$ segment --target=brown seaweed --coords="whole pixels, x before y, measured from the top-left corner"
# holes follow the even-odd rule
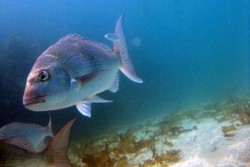
[[[140,141],[135,143],[135,146],[138,153],[138,150],[140,150],[147,147],[152,147],[150,146],[154,145],[155,141],[154,139],[146,139],[148,140],[143,139],[141,140]]]
[[[246,112],[239,114],[239,119],[242,124],[249,124],[250,122],[250,114]]]
[[[165,154],[160,155],[156,156],[154,160],[158,163],[162,165],[163,167],[163,165],[167,166],[171,163],[175,163],[179,161],[180,161],[181,157],[180,155],[181,151],[179,150],[174,150],[170,151],[166,151],[168,152]]]
[[[222,132],[225,133],[231,132],[237,130],[235,126],[236,125],[231,125],[229,126],[223,126],[222,128]]]

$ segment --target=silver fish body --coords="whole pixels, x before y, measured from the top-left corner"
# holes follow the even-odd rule
[[[59,109],[74,105],[79,101],[92,96],[109,88],[113,81],[119,65],[119,62],[116,55],[106,48],[103,48],[103,45],[89,41],[76,35],[69,35],[62,39],[57,43],[48,48],[37,60],[28,78],[29,90],[24,90],[31,92],[24,98],[30,98],[29,95],[33,96],[35,94],[41,97],[45,97],[47,104],[45,107],[44,103],[39,103],[35,105],[31,105],[29,109],[42,111]],[[48,72],[51,77],[50,83],[46,82],[39,83],[39,81],[35,80],[40,73],[45,70]],[[60,97],[53,95],[60,95]],[[88,56],[90,51],[91,55]],[[82,48],[83,45],[86,48]]]
[[[115,33],[119,38],[119,42],[114,43],[113,50],[106,45],[89,40],[79,36],[80,35],[69,35],[59,40],[58,42],[51,46],[38,57],[27,79],[23,100],[24,105],[29,109],[35,111],[44,111],[60,109],[75,105],[82,114],[91,117],[91,103],[106,102],[111,102],[95,96],[97,94],[106,90],[110,90],[115,93],[118,89],[119,78],[118,73],[119,69],[128,77],[135,82],[142,83],[142,81],[136,74],[129,58],[125,37],[122,28],[122,24],[123,16],[121,16],[116,25]]]
[[[40,152],[30,152],[29,149],[30,145],[31,147],[31,143],[29,143],[29,140],[25,140],[25,138],[20,138],[22,139],[21,141],[19,137],[13,137],[9,139],[0,140],[0,167],[69,167],[71,166],[67,156],[67,154],[70,138],[71,128],[75,120],[72,120],[64,126],[47,146],[45,149]],[[16,144],[11,144],[8,140],[12,140],[12,142]]]

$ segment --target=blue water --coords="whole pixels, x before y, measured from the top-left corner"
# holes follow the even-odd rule
[[[55,131],[62,127],[69,120],[76,117],[78,121],[73,132],[83,136],[94,135],[105,132],[106,130],[172,113],[187,105],[201,105],[208,102],[224,99],[243,94],[248,93],[249,89],[250,23],[250,0],[209,0],[184,1],[178,0],[111,0],[107,1],[101,0],[88,1],[84,0],[67,1],[51,0],[0,0],[0,92],[0,125],[15,121],[31,122],[46,125],[48,120],[48,112],[37,113],[29,111],[22,106],[22,99],[26,78],[36,58],[48,47],[62,37],[70,33],[77,33],[89,39],[110,45],[113,45],[103,37],[106,33],[113,32],[116,21],[121,14],[125,14],[124,27],[131,59],[139,76],[144,80],[144,84],[135,84],[121,74],[119,92],[115,94],[108,92],[103,93],[102,96],[115,101],[109,104],[93,104],[92,118],[82,117],[74,107],[52,112],[52,120]],[[139,39],[139,44],[132,43]]]

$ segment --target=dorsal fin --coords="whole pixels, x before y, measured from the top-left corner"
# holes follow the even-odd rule
[[[70,40],[74,41],[77,40],[84,40],[85,38],[78,34],[69,34],[61,38],[58,42],[62,42]]]
[[[49,152],[47,152],[48,156],[51,156],[51,164],[52,162],[54,166],[66,167],[70,167],[70,163],[68,158],[67,155],[70,139],[71,128],[74,123],[76,119],[73,119],[64,126],[56,135],[53,139],[48,145],[46,150]]]

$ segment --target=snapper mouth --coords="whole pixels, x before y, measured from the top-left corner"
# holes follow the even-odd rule
[[[23,105],[25,106],[41,103],[43,103],[47,100],[45,100],[47,96],[37,96],[35,97],[23,99]]]

